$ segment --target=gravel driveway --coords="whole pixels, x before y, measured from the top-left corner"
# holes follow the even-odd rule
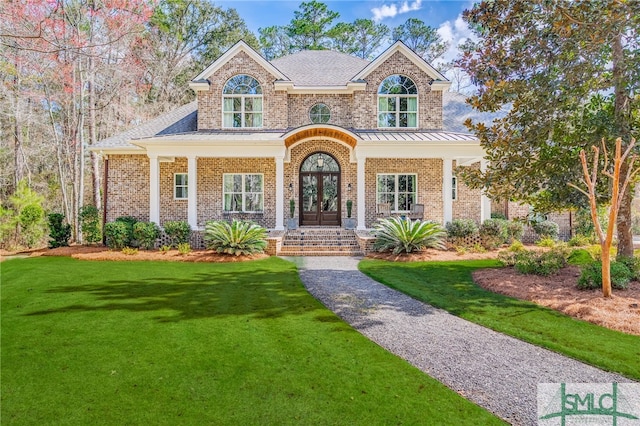
[[[298,257],[288,259],[297,264],[302,281],[310,293],[343,319],[374,342],[403,358],[424,372],[440,381],[466,398],[489,410],[510,423],[518,425],[537,425],[537,383],[633,382],[630,379],[598,369],[542,348],[529,344],[459,318],[377,283],[357,270],[358,258],[346,257]]]

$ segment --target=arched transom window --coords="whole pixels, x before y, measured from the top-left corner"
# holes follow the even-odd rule
[[[417,87],[413,81],[408,77],[401,75],[393,75],[386,78],[381,84],[378,91],[378,127],[385,128],[406,127],[408,128],[417,127],[418,97]]]
[[[301,166],[300,171],[303,172],[340,172],[340,166],[333,157],[325,153],[320,152],[311,155],[307,157]]]
[[[223,127],[228,128],[237,128],[246,127],[257,128],[262,127],[262,108],[263,102],[262,89],[258,81],[253,77],[246,75],[236,75],[227,81],[223,89]]]
[[[312,106],[310,110],[310,118],[311,122],[316,124],[321,123],[325,123],[329,122],[330,118],[330,111],[328,106],[322,103],[319,103]]]

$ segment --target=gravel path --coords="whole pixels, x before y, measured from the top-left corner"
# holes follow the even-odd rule
[[[537,425],[537,383],[633,382],[629,379],[603,371],[566,357],[507,336],[451,315],[444,311],[415,300],[376,282],[357,270],[358,258],[344,257],[299,257],[290,259],[298,265],[302,281],[311,294],[368,338],[404,359],[465,397],[514,425]]]

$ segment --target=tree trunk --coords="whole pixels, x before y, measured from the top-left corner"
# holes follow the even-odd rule
[[[629,97],[626,90],[625,77],[625,60],[622,39],[622,34],[618,34],[615,38],[612,44],[612,77],[614,85],[615,102],[614,105],[614,117],[617,136],[621,138],[624,144],[630,143],[630,122],[631,118]],[[617,225],[618,248],[617,257],[633,257],[633,247],[631,205],[633,197],[633,187],[631,184],[621,201],[616,225]],[[621,176],[625,176],[628,169],[628,164],[624,163],[621,166]],[[619,185],[623,184],[624,179],[620,180]]]
[[[90,56],[89,61],[89,76],[88,74],[89,100],[88,104],[89,112],[89,121],[88,125],[89,129],[89,144],[94,145],[97,141],[97,133],[96,129],[97,125],[96,112],[96,105],[95,72],[95,60],[94,56]],[[93,196],[93,204],[99,211],[101,207],[100,186],[100,167],[98,155],[93,150],[90,154],[91,163],[92,171],[91,169]]]
[[[603,244],[602,247],[601,262],[602,260],[602,283],[603,297],[607,298],[611,296],[612,291],[611,287],[610,264],[610,244]]]

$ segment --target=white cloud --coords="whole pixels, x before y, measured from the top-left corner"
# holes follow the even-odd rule
[[[401,3],[393,3],[389,5],[385,4],[380,7],[374,8],[370,10],[373,14],[373,20],[378,22],[385,18],[392,18],[399,14],[407,13],[407,12],[419,10],[421,8],[422,0],[416,0],[412,2],[405,1]]]
[[[477,42],[477,37],[476,37],[463,19],[460,14],[453,23],[451,21],[447,21],[441,24],[437,30],[438,33],[444,42],[446,42],[450,45],[448,49],[438,62],[449,62],[457,57],[460,53],[458,46],[469,39]]]

